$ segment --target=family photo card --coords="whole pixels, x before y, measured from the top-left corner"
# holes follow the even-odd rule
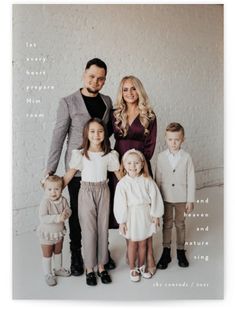
[[[223,5],[213,4],[180,4],[176,5],[154,4],[13,4],[12,10],[13,52],[13,113],[12,117],[13,135],[13,299],[65,299],[88,300],[136,300],[143,301],[181,299],[223,299],[223,275],[223,216],[224,212],[223,199],[223,62]],[[184,128],[186,137],[181,147],[191,155],[195,169],[196,181],[196,194],[193,213],[185,214],[186,230],[185,248],[190,267],[179,267],[176,252],[176,234],[173,228],[171,256],[172,260],[166,269],[158,269],[151,279],[141,278],[140,282],[131,282],[129,278],[129,267],[126,262],[126,242],[116,229],[109,229],[109,249],[117,267],[109,272],[113,282],[107,286],[99,281],[96,287],[87,287],[85,276],[58,277],[56,286],[48,287],[45,282],[42,269],[41,250],[37,232],[39,221],[39,205],[44,192],[39,182],[44,176],[59,104],[60,100],[83,88],[83,75],[87,62],[95,57],[101,59],[107,64],[107,76],[101,93],[110,97],[114,107],[120,82],[124,76],[135,75],[142,83],[148,95],[157,120],[157,137],[156,146],[151,161],[152,170],[155,175],[158,154],[166,149],[165,130],[169,123],[178,121]],[[161,226],[153,237],[153,245],[155,262],[159,262],[162,252],[162,219]],[[70,268],[69,226],[66,221],[67,230],[63,248],[63,262],[66,267]],[[64,159],[67,139],[65,141],[56,174],[62,176],[65,172]],[[67,187],[62,194],[69,200]],[[114,146],[114,136],[110,136],[111,145]]]

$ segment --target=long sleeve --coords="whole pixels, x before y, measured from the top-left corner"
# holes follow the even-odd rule
[[[157,123],[156,116],[152,122],[150,122],[149,129],[149,133],[146,137],[144,143],[144,154],[146,159],[149,160],[152,158],[155,148],[156,144],[157,134]]]
[[[68,106],[65,100],[63,99],[59,102],[59,106],[57,112],[57,116],[55,125],[52,138],[50,149],[48,157],[47,167],[47,171],[50,171],[55,172],[57,168],[60,158],[65,138],[68,132],[71,120],[69,115]]]
[[[164,212],[164,206],[161,194],[155,182],[151,179],[150,178],[149,185],[149,194],[151,198],[151,204],[150,215],[153,217],[157,217],[159,218],[163,216]]]
[[[48,210],[50,205],[48,200],[44,199],[40,204],[39,209],[39,218],[41,223],[59,223],[60,221],[60,214],[51,215]]]
[[[195,186],[196,188],[195,179],[195,174],[194,167],[191,156],[190,155],[187,164],[187,202],[192,202],[192,204],[195,200]]]
[[[114,201],[114,215],[116,219],[119,224],[124,223],[126,223],[127,219],[127,197],[124,188],[120,182],[117,185],[115,192]]]

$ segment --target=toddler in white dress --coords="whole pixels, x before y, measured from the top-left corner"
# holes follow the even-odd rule
[[[140,275],[145,278],[150,278],[151,276],[150,272],[145,272],[145,265],[146,247],[147,239],[156,233],[157,225],[160,225],[160,219],[164,212],[164,208],[162,198],[159,190],[155,182],[149,175],[147,164],[143,154],[135,149],[131,149],[125,153],[122,160],[121,169],[125,175],[119,182],[116,188],[114,202],[114,213],[119,226],[120,233],[128,240],[128,260],[130,268],[130,279],[135,282],[140,280]],[[136,252],[138,252],[138,266],[137,269],[135,263],[136,257]]]

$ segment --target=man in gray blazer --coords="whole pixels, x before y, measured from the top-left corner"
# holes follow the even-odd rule
[[[98,92],[102,89],[105,82],[107,71],[107,66],[103,61],[97,58],[95,58],[87,62],[85,69],[83,79],[84,86],[74,93],[61,99],[57,112],[57,118],[53,133],[47,166],[47,174],[55,174],[59,162],[65,139],[67,136],[67,146],[65,156],[65,165],[66,171],[69,167],[68,163],[69,163],[71,156],[71,151],[78,148],[82,143],[82,135],[84,124],[91,118],[96,117],[102,119],[107,125],[109,120],[112,103],[111,98]],[[80,173],[78,172],[68,185],[72,214],[69,220],[70,234],[71,266],[71,274],[75,276],[82,275],[84,271],[82,255],[81,254],[81,230],[78,218],[78,194],[80,186]],[[106,269],[111,269],[115,268],[115,264],[109,255],[109,261],[106,265]]]

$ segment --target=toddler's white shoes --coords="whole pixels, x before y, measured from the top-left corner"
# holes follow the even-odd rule
[[[65,277],[69,277],[71,274],[70,270],[67,269],[62,267],[63,268],[61,268],[57,270],[54,269],[54,274],[57,276]]]
[[[50,273],[50,274],[45,275],[45,280],[48,286],[53,286],[57,285],[57,281],[55,276]]]

